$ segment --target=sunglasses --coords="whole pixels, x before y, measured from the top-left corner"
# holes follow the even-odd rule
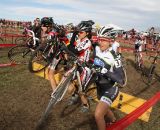
[[[79,34],[82,34],[86,31],[80,31]]]
[[[98,42],[111,42],[112,40],[113,39],[103,38],[98,38]]]

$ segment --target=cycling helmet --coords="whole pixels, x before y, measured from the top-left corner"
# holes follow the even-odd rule
[[[54,21],[53,21],[52,17],[43,17],[41,20],[41,25],[45,26],[43,27],[48,27],[53,25]]]
[[[81,23],[77,25],[77,30],[80,31],[90,32],[92,29],[92,25],[95,23],[91,20],[87,20],[89,21],[81,21]]]
[[[104,26],[100,28],[97,32],[97,36],[100,37],[113,38],[117,37],[118,34],[120,30],[118,30],[114,27],[110,26]]]

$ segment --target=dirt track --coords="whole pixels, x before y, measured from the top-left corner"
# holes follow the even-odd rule
[[[51,90],[50,85],[48,81],[29,73],[26,66],[15,66],[17,67],[0,68],[0,126],[0,130],[31,130],[36,128],[36,125],[43,111],[44,111],[50,97]],[[95,121],[93,116],[96,103],[91,103],[91,111],[86,114],[80,112],[80,104],[74,105],[66,109],[65,109],[67,102],[66,97],[62,102],[58,103],[54,108],[47,122],[41,130],[95,130],[97,129]],[[120,90],[132,95],[137,96],[144,99],[148,99],[155,93],[160,90],[160,83],[158,82],[152,86],[147,88],[147,86],[142,82],[140,72],[135,71],[134,64],[132,60],[132,56],[128,56],[128,63],[127,67],[128,79],[128,86]],[[127,129],[132,130],[138,130],[142,129],[149,130],[160,130],[160,114],[159,116],[160,110],[160,103],[158,103],[153,109],[150,119],[149,123],[145,123],[139,120],[138,120],[132,125]],[[126,115],[117,110],[113,110],[115,114],[118,119]]]

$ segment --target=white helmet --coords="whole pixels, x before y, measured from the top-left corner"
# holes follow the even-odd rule
[[[113,38],[115,38],[118,34],[120,30],[118,30],[114,27],[110,26],[104,26],[100,28],[97,32],[97,36],[100,37]]]

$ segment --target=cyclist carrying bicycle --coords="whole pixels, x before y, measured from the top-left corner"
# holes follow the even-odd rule
[[[35,37],[39,38],[40,40],[41,36],[41,23],[39,18],[36,18],[34,21],[34,25],[32,27],[33,32],[35,33]]]
[[[92,25],[95,23],[91,20],[87,20],[89,21],[83,21],[79,24],[77,26],[77,30],[74,32],[73,33],[72,37],[70,41],[70,44],[68,45],[68,49],[78,56],[82,64],[89,61],[92,45],[90,40],[91,36]],[[83,67],[80,74],[80,79],[83,85],[86,82],[89,76],[91,71],[88,67]],[[70,93],[74,93],[73,94],[70,100],[69,104],[72,104],[77,101],[78,97],[78,93],[77,95],[75,89],[75,85],[73,84],[72,84],[69,89]],[[80,96],[83,103],[82,110],[82,112],[84,107],[84,111],[89,109],[89,105],[86,99],[83,94],[82,92],[80,95]]]
[[[112,41],[111,37],[115,35],[111,34],[113,33],[114,29],[113,27],[109,27],[103,26],[97,33],[98,39],[99,37],[98,44],[95,48],[95,55],[94,62],[94,66],[100,68],[98,72],[97,70],[97,75],[98,79],[96,80],[97,92],[97,96],[100,101],[98,103],[96,107],[95,113],[95,117],[97,125],[99,130],[105,130],[106,128],[105,120],[104,117],[106,116],[110,119],[110,123],[112,123],[116,121],[116,119],[113,113],[110,108],[111,105],[118,95],[119,91],[118,85],[117,87],[115,84],[116,82],[120,84],[123,84],[124,82],[124,78],[120,71],[116,71],[118,67],[120,66],[116,66],[116,54],[114,50],[110,49],[110,45]],[[116,36],[116,31],[115,34]]]
[[[58,34],[57,30],[58,31],[56,27],[55,28],[55,24],[52,18],[53,17],[43,17],[41,20],[41,29],[42,27],[41,37],[42,43],[47,40],[52,39],[52,37],[55,37],[53,36]],[[51,84],[51,86],[53,90],[55,89],[57,84],[55,79],[54,77],[55,73],[55,69],[56,65],[54,65],[58,63],[60,59],[58,59],[54,58],[50,64],[48,68],[48,77]]]

